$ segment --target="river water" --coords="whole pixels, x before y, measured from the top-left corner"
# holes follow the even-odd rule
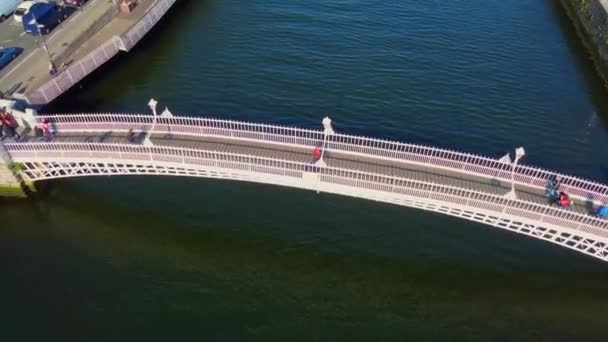
[[[174,339],[185,335],[199,339],[382,340],[604,340],[608,310],[608,267],[599,261],[552,245],[465,221],[401,207],[277,187],[213,180],[152,177],[67,179],[43,185],[38,198],[23,202],[3,201],[0,231],[1,334],[26,341],[52,337],[63,339]],[[147,112],[146,102],[153,96],[176,113],[319,128],[322,116],[330,115],[338,131],[433,145],[497,157],[522,145],[528,151],[524,162],[608,183],[608,102],[606,93],[570,23],[556,1],[485,1],[265,0],[182,0],[135,50],[113,62],[47,110],[52,112],[109,111]]]

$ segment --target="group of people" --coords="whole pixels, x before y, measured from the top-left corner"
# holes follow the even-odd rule
[[[559,190],[560,184],[560,180],[556,177],[554,177],[549,180],[547,187],[547,194],[552,203],[554,203],[561,207],[566,208],[573,204],[569,196],[564,192]],[[600,218],[608,218],[608,205],[602,205],[597,208],[597,211],[593,210],[596,216]]]
[[[12,138],[16,141],[21,140],[21,136],[18,132],[19,125],[17,120],[15,118],[5,107],[1,107],[0,110],[0,140],[3,140],[7,138]],[[50,141],[54,135],[51,130],[50,124],[47,119],[44,119],[40,127],[35,125],[34,130],[35,136],[42,141]]]
[[[569,196],[564,192],[560,190],[560,180],[556,177],[554,177],[549,180],[547,188],[547,194],[551,202],[556,204],[561,207],[565,208],[569,207],[572,203]]]
[[[7,111],[6,107],[2,107],[0,110],[0,139],[3,140],[7,137],[12,138],[18,140],[21,138],[17,130],[19,126],[16,120],[12,114]]]

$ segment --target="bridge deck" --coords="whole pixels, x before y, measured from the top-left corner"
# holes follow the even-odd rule
[[[484,193],[501,195],[510,191],[510,184],[494,179],[462,173],[455,171],[428,167],[404,161],[388,160],[370,156],[365,156],[336,152],[326,153],[324,159],[328,165],[340,168],[411,179],[478,191]],[[313,158],[311,149],[303,147],[291,146],[281,146],[269,143],[238,140],[228,138],[185,136],[180,135],[172,136],[154,134],[151,139],[154,145],[198,149],[243,154],[280,159],[305,163],[313,163]],[[102,135],[58,133],[54,141],[59,142],[87,142],[128,143],[125,133],[108,132]],[[516,190],[520,199],[536,203],[547,204],[548,200],[543,190],[523,185],[517,185]],[[570,210],[586,214],[589,213],[589,204],[576,201]],[[26,135],[22,141],[35,140],[31,135]],[[138,140],[142,140],[144,135],[139,135]]]

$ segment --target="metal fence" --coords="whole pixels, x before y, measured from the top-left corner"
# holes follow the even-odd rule
[[[178,164],[187,167],[202,166],[271,174],[294,178],[294,182],[301,182],[304,173],[319,173],[321,183],[346,186],[394,195],[403,195],[446,202],[493,212],[499,217],[505,214],[513,215],[523,218],[583,232],[608,240],[608,221],[594,217],[546,205],[514,199],[508,199],[499,195],[490,194],[468,189],[397,177],[347,169],[328,167],[318,167],[312,164],[256,156],[215,151],[159,146],[148,146],[128,144],[81,143],[6,143],[5,145],[14,160],[27,163],[29,159],[35,167],[28,172],[36,172],[36,163],[45,162],[69,163],[93,160],[97,163],[112,162],[121,162],[126,164],[149,163],[157,162]],[[31,173],[30,177],[36,179],[35,175]]]
[[[94,50],[82,59],[72,64],[65,70],[57,75],[32,93],[26,96],[29,105],[36,107],[44,105],[49,103],[62,94],[70,88],[118,53],[122,44],[119,37],[114,37]]]
[[[343,134],[335,134],[328,137],[327,151],[335,151],[417,164],[435,168],[447,169],[458,172],[478,175],[488,178],[510,181],[512,165],[501,162],[497,159],[466,153],[425,146]],[[207,136],[214,136],[233,139],[245,139],[258,142],[313,147],[323,140],[323,131],[273,125],[204,118],[178,116],[167,118],[159,116],[154,131],[160,133]],[[150,115],[109,114],[75,114],[44,116],[38,116],[39,120],[47,119],[53,123],[57,131],[126,131],[131,128],[145,130],[149,130],[154,118]],[[595,182],[559,173],[525,165],[516,165],[514,179],[517,183],[538,188],[545,188],[551,177],[558,177],[561,182],[560,189],[575,197],[597,203],[608,203],[608,186]]]

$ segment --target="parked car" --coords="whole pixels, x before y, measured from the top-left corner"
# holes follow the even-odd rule
[[[19,5],[21,2],[21,0],[1,0],[0,3],[0,22],[4,21],[7,18],[12,14]]]
[[[13,47],[0,47],[0,69],[4,68],[7,65],[13,60],[23,51],[21,48]]]
[[[22,18],[29,10],[35,3],[49,3],[54,1],[46,0],[24,0],[15,10],[13,16],[14,20],[19,23],[23,22],[22,21]]]
[[[43,34],[48,34],[64,20],[70,15],[73,10],[68,8],[59,6],[54,3],[36,3],[30,7],[29,11],[22,17],[22,22],[25,32],[34,35]]]

